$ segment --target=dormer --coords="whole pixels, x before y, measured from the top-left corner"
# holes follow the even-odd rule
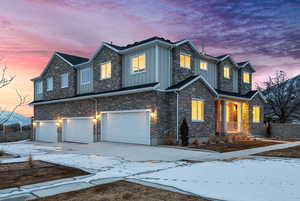
[[[255,72],[255,71],[250,62],[249,61],[246,61],[238,63],[237,64],[239,68],[239,82],[238,80],[239,86],[239,93],[244,94],[245,94],[250,91],[251,91],[252,87],[252,73]]]
[[[219,59],[218,68],[218,89],[223,91],[232,92],[238,93],[238,78],[239,70],[238,66],[231,56],[227,54],[228,55],[222,55],[215,58]]]

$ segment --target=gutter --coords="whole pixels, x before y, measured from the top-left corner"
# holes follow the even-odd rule
[[[74,97],[62,99],[54,100],[45,101],[41,102],[34,103],[30,103],[29,106],[35,105],[39,105],[55,103],[63,102],[74,101],[88,99],[92,99],[100,97],[104,97],[111,96],[120,95],[136,93],[142,92],[153,91],[156,89],[153,87],[149,87],[147,88],[137,89],[133,90],[123,91],[113,92],[109,93],[99,94],[84,96]]]

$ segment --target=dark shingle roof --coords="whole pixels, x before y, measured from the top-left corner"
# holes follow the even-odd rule
[[[252,98],[252,97],[257,91],[258,90],[249,91],[248,93],[244,94],[243,94],[232,92],[223,91],[218,89],[215,89],[218,94],[221,95],[232,96],[242,98]]]
[[[140,41],[130,44],[129,44],[125,46],[120,46],[109,43],[105,43],[107,44],[114,48],[118,50],[123,50],[133,47],[149,42],[156,40],[158,40],[172,44],[174,44],[178,42],[179,42],[181,41],[173,42],[171,41],[161,37],[156,36]]]
[[[70,97],[56,99],[44,100],[39,100],[31,102],[30,104],[44,102],[48,101],[61,100],[72,98],[78,97],[82,97],[86,96],[102,94],[106,94],[114,92],[128,91],[136,89],[140,89],[144,88],[153,87],[157,85],[159,83],[157,82],[153,83],[146,84],[133,86],[120,88],[121,89],[106,91],[98,93],[90,93],[80,94]]]
[[[73,65],[75,65],[86,62],[90,59],[86,58],[73,55],[63,53],[57,52],[55,53],[62,57]]]
[[[249,62],[247,61],[243,61],[245,62],[241,62],[237,63],[238,66],[242,66],[246,64],[247,63]]]
[[[199,76],[195,75],[192,75],[194,76],[191,76],[184,80],[174,85],[169,87],[169,88],[166,89],[168,90],[175,89],[179,89],[180,88],[191,81],[197,77]]]
[[[224,55],[217,56],[213,56],[218,59],[222,59],[227,56],[228,56],[228,54],[224,54]]]

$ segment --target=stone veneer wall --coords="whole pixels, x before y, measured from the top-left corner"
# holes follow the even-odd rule
[[[271,131],[272,137],[285,138],[289,138],[300,139],[300,126],[299,124],[281,123],[271,123]]]
[[[122,86],[122,59],[121,55],[120,55],[109,48],[105,47],[103,47],[103,48],[95,58],[92,65],[93,67],[93,80],[94,92],[96,93],[105,91],[116,90],[121,88]],[[100,67],[101,63],[107,62],[111,61],[112,66],[111,71],[111,78],[101,80],[100,77],[101,70]]]
[[[177,47],[172,49],[172,65],[171,63],[172,71],[172,85],[174,85],[180,82],[193,75],[195,71],[195,60],[196,54],[194,50],[193,50],[191,46],[185,43]],[[191,57],[191,69],[180,67],[180,53],[181,53],[189,54]]]
[[[202,82],[203,81],[199,80],[198,81],[179,92],[179,128],[184,118],[186,118],[189,127],[189,131],[190,143],[195,139],[203,140],[205,141],[209,135],[215,134],[215,97]],[[191,117],[191,108],[192,98],[198,98],[204,100],[204,122],[192,122]],[[170,125],[170,133],[176,136],[176,93],[170,93],[169,96],[170,113],[169,117]],[[180,131],[179,133],[179,140],[180,138]]]
[[[250,129],[250,133],[256,135],[265,135],[264,117],[264,103],[260,96],[257,94],[252,100],[249,104],[249,115]],[[253,123],[253,106],[256,106],[254,105],[260,106],[260,123]]]
[[[48,68],[42,77],[43,85],[43,100],[47,100],[64,98],[69,97],[76,95],[76,77],[77,77],[75,69],[60,58],[57,56],[55,56],[49,65]],[[69,73],[69,86],[66,88],[61,88],[61,74],[65,74],[63,73]],[[47,78],[50,78],[48,77],[53,77],[53,90],[51,91],[47,91]]]
[[[151,136],[152,144],[162,143],[161,140],[168,130],[168,101],[166,97],[167,93],[157,92],[146,92],[142,93],[139,93],[124,95],[113,96],[97,98],[97,112],[106,111],[133,110],[142,109],[149,109],[155,114],[155,118],[151,118]],[[95,116],[95,105],[96,101],[92,99],[86,99],[88,100],[73,101],[57,103],[41,105],[34,106],[34,112],[35,120],[55,120],[59,118],[74,117],[90,117]],[[101,125],[99,125],[97,130],[98,130],[97,138],[100,139],[101,132]]]

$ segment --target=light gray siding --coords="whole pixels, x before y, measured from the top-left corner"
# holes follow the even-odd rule
[[[158,66],[159,70],[158,71],[159,73],[158,78],[159,76],[160,87],[161,89],[165,89],[169,87],[171,84],[171,63],[171,50],[167,48],[159,46],[157,46],[158,50]]]
[[[151,46],[134,52],[133,53],[125,54],[122,59],[123,60],[122,65],[122,83],[123,87],[138,85],[140,85],[148,83],[153,83],[158,81],[156,73],[156,61],[155,57],[156,53],[156,49],[155,46]],[[131,70],[131,59],[134,55],[135,56],[140,54],[145,54],[146,66],[145,72],[136,73],[132,73]]]
[[[234,69],[232,71],[233,87],[233,92],[239,93],[238,92],[238,71]]]
[[[84,66],[77,70],[77,93],[80,94],[88,93],[93,91],[93,72],[91,67],[89,66]],[[85,69],[90,69],[90,83],[88,84],[81,84],[81,71]]]
[[[217,67],[216,63],[206,60],[199,58],[201,59],[197,58],[195,60],[195,72],[196,74],[200,74],[210,83],[212,87],[217,88]],[[200,61],[204,61],[207,62],[207,70],[201,70],[200,67]]]

